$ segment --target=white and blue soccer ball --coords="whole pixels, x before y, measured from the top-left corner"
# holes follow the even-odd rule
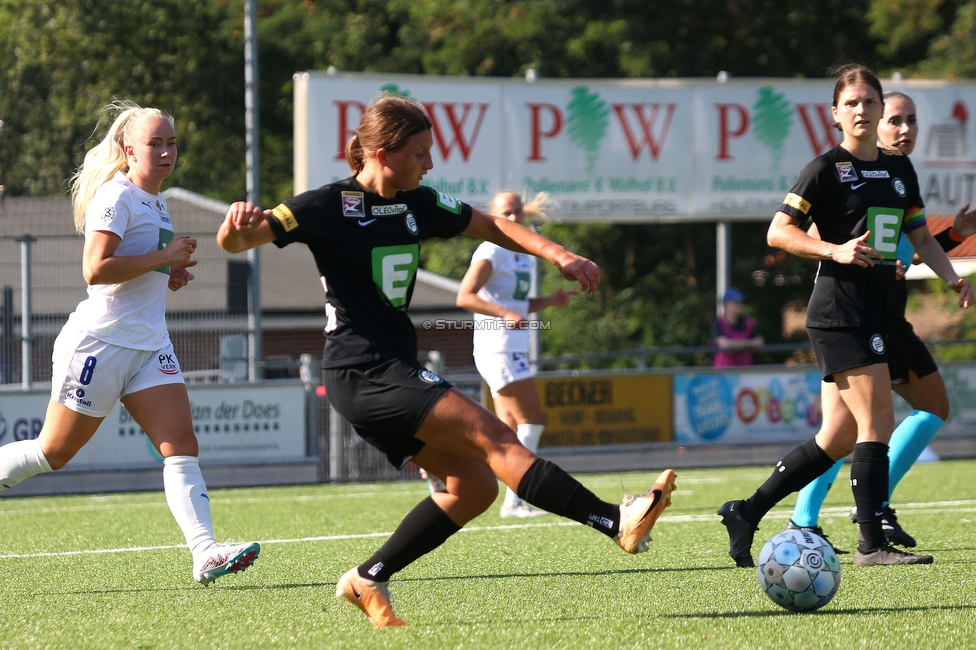
[[[798,529],[782,531],[770,539],[763,547],[758,558],[757,571],[760,585],[766,595],[775,603],[791,611],[806,612],[816,610],[829,602],[835,594],[840,583],[840,566],[837,556],[832,547],[825,539],[809,531]]]

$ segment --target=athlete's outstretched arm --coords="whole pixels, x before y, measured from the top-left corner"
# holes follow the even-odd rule
[[[225,219],[218,230],[216,237],[218,243],[226,252],[237,253],[274,241],[276,238],[267,221],[272,214],[272,210],[263,210],[259,207],[249,202],[235,202],[229,206]]]
[[[802,258],[822,260],[831,260],[843,264],[855,264],[863,267],[874,266],[874,259],[883,259],[882,255],[866,243],[870,235],[870,231],[843,244],[837,245],[812,237],[801,229],[799,221],[793,217],[782,212],[776,212],[767,232],[767,242],[771,247],[778,248]]]
[[[471,220],[464,234],[486,240],[513,251],[527,253],[547,260],[554,264],[564,277],[570,280],[579,282],[582,291],[592,292],[600,282],[601,272],[599,266],[591,261],[572,252],[525,227],[503,218],[487,214],[478,210],[473,210]]]
[[[970,204],[966,204],[957,214],[951,227],[960,238],[964,239],[976,234],[976,209],[970,210]]]
[[[954,290],[960,294],[958,303],[960,307],[967,308],[976,301],[972,285],[967,279],[959,278],[945,252],[927,228],[922,227],[906,233],[917,253],[926,264]]]

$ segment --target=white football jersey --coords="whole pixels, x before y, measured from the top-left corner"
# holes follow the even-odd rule
[[[169,339],[165,318],[165,300],[170,270],[168,266],[159,268],[122,283],[88,285],[88,298],[80,303],[71,318],[76,320],[77,326],[91,336],[107,343],[129,348],[152,351],[163,347]],[[122,238],[115,252],[119,256],[135,256],[164,248],[174,236],[164,197],[150,194],[134,185],[122,172],[118,172],[98,189],[87,211],[85,228],[86,236],[95,231],[108,231]]]
[[[472,263],[484,259],[491,264],[492,272],[488,280],[476,295],[483,300],[500,305],[513,312],[526,317],[529,312],[529,293],[531,286],[531,276],[535,262],[534,257],[524,253],[517,253],[486,241],[478,247],[472,257]],[[473,340],[475,353],[508,352],[529,352],[529,329],[514,330],[505,328],[503,319],[476,313],[474,317],[475,327]]]

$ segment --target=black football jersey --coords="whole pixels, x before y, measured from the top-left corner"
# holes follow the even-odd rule
[[[388,199],[366,190],[353,177],[297,195],[279,204],[268,221],[276,237],[275,244],[281,248],[295,241],[306,244],[312,252],[325,289],[326,313],[324,367],[340,367],[387,358],[417,358],[416,332],[406,312],[413,292],[419,259],[420,241],[432,237],[454,237],[467,228],[472,214],[471,208],[457,199],[423,186]]]
[[[879,149],[879,157],[873,161],[861,161],[839,146],[815,159],[805,167],[779,209],[802,223],[809,217],[815,222],[823,240],[835,244],[842,244],[870,230],[869,244],[886,258],[871,267],[835,263],[831,260],[821,261],[815,286],[809,303],[806,323],[808,327],[824,328],[843,327],[884,327],[891,313],[895,280],[895,265],[900,234],[925,226],[925,214],[916,173],[909,159],[901,154]]]

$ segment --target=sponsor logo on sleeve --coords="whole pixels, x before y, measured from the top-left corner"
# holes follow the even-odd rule
[[[442,382],[442,380],[439,376],[432,372],[426,369],[421,369],[418,373],[419,378],[424,381],[431,384],[438,384]]]
[[[377,205],[371,206],[371,214],[374,216],[388,216],[401,214],[407,211],[407,205],[402,203],[397,204],[387,205]]]
[[[804,214],[808,214],[811,204],[800,196],[793,193],[789,193],[784,200],[784,204],[797,210],[798,210]]]
[[[101,212],[98,216],[97,222],[101,225],[106,225],[110,223],[114,220],[115,216],[115,210],[114,206],[106,206]]]
[[[851,162],[836,162],[836,168],[841,182],[849,182],[858,180],[858,176]]]
[[[436,202],[438,206],[445,210],[458,214],[460,213],[461,205],[459,200],[455,198],[438,191],[436,194]]]
[[[286,232],[293,230],[298,226],[298,222],[291,210],[284,204],[280,204],[273,209],[272,213]]]
[[[342,214],[346,217],[361,218],[365,217],[364,198],[364,192],[342,191],[341,196]]]

